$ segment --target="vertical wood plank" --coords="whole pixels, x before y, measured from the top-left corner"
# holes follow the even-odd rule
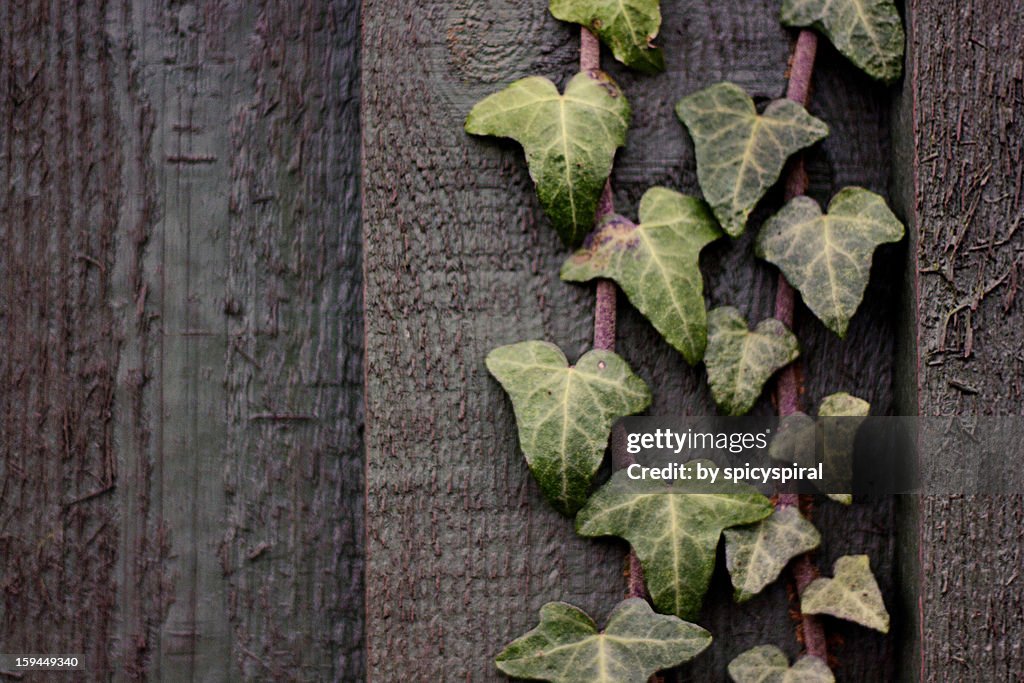
[[[1019,37],[1024,31],[1024,7],[1012,0],[931,2],[916,0],[907,3],[909,69],[898,105],[897,152],[900,194],[912,230],[911,265],[916,307],[907,314],[915,322],[916,356],[903,362],[906,411],[926,415],[1021,415],[1024,368],[1024,314],[1016,292],[1022,267],[1024,205],[1022,201],[1022,122],[1024,118],[1024,66]],[[926,496],[908,502],[909,514],[901,532],[916,558],[903,580],[907,613],[915,617],[906,637],[917,639],[916,655],[904,659],[907,680],[1020,680],[1024,675],[1024,602],[1017,584],[1024,561],[1024,513],[1020,496]],[[970,455],[950,453],[947,463]],[[935,458],[924,452],[925,465]],[[956,387],[974,387],[976,394]]]
[[[46,0],[0,5],[0,80],[4,189],[0,195],[0,456],[0,652],[83,652],[88,672],[75,680],[359,680],[362,676],[362,346],[358,177],[358,3],[351,2],[117,0],[92,4]]]
[[[538,608],[550,599],[574,602],[601,620],[624,593],[621,544],[583,540],[542,500],[517,448],[511,407],[482,364],[487,351],[499,345],[539,337],[558,343],[573,360],[590,345],[593,289],[561,283],[557,271],[566,254],[538,207],[521,154],[516,145],[466,136],[461,125],[474,102],[521,76],[544,75],[564,86],[577,61],[578,30],[550,18],[546,2],[371,2],[364,7],[363,58],[364,231],[367,311],[367,610],[368,666],[371,680],[500,680],[492,659],[505,643],[535,625]],[[659,76],[639,76],[603,59],[633,104],[634,122],[613,176],[617,209],[630,216],[646,188],[657,183],[697,194],[692,145],[671,109],[679,97],[724,78],[737,82],[761,100],[783,96],[791,35],[778,25],[776,1],[731,3],[692,1],[665,4],[661,36],[669,68]],[[828,121],[834,135],[809,156],[813,196],[823,202],[845,184],[857,184],[885,193],[889,183],[888,92],[860,76],[828,47],[822,53],[811,110]],[[890,410],[897,283],[876,279],[845,343],[826,331],[803,309],[798,316],[808,376],[808,402],[843,389],[870,400],[880,414]],[[737,608],[720,574],[701,620],[716,635],[716,644],[685,671],[686,680],[724,680],[726,662],[745,648],[768,641],[797,652],[784,584]],[[691,370],[621,298],[619,331],[621,353],[655,391],[651,414],[701,413],[712,409],[701,368]],[[881,500],[845,509],[824,505],[817,513],[828,533],[819,560],[826,567],[841,553],[869,552],[888,598],[893,600],[893,501]],[[750,237],[710,247],[703,262],[710,306],[733,303],[755,320],[771,314],[776,271],[752,261]],[[880,680],[891,674],[893,644],[880,636],[837,625],[840,681]],[[875,268],[899,268],[899,248],[884,252]],[[781,197],[774,195],[757,215],[750,233]]]
[[[117,477],[111,417],[119,346],[114,316],[108,306],[119,216],[119,183],[123,160],[118,143],[118,123],[111,110],[115,56],[108,53],[103,31],[105,4],[65,7],[56,2],[37,1],[0,4],[0,165],[0,537],[0,648],[5,652],[77,652],[101,672],[111,667],[109,643],[115,632],[114,603],[119,516],[113,495]]]

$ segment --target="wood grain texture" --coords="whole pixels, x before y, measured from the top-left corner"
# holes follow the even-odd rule
[[[93,3],[4,2],[0,99],[4,184],[0,230],[0,367],[3,458],[0,463],[0,652],[84,652],[89,672],[75,680],[231,681],[238,680],[357,680],[362,678],[362,322],[358,160],[358,5],[353,2],[119,0]]]
[[[106,51],[101,8],[63,13],[41,1],[0,5],[0,20],[5,28],[0,43],[0,166],[0,360],[0,644],[4,652],[78,652],[105,671],[112,665],[108,647],[115,632],[115,595],[119,518],[113,489],[118,477],[112,420],[119,347],[114,314],[109,305],[119,217],[119,187],[124,159],[118,143],[119,123],[111,108],[113,56]]]
[[[916,323],[916,355],[907,352],[900,384],[907,387],[900,402],[923,415],[1021,415],[1024,368],[1024,315],[1017,289],[1024,262],[1022,125],[1024,121],[1024,66],[1018,38],[1024,31],[1024,6],[1011,0],[932,2],[907,2],[909,77],[904,82],[897,110],[899,196],[911,225],[911,287],[916,290],[916,309],[907,313]],[[901,531],[920,564],[904,577],[906,610],[915,616],[909,635],[918,638],[919,654],[903,664],[908,681],[1007,681],[1024,679],[1024,603],[1018,583],[1024,560],[1024,510],[1020,496],[926,497],[917,501]],[[933,474],[956,476],[958,459],[970,453],[922,454],[924,466]]]
[[[535,624],[538,607],[549,600],[568,600],[602,619],[624,592],[622,544],[581,540],[542,500],[517,450],[511,407],[483,366],[483,357],[494,346],[538,337],[558,343],[573,360],[590,346],[592,288],[561,283],[556,274],[566,254],[539,210],[520,151],[512,144],[468,137],[461,127],[474,101],[525,75],[546,75],[562,85],[575,70],[579,32],[548,17],[545,2],[476,1],[395,3],[371,0],[364,7],[363,58],[364,235],[366,280],[367,448],[367,614],[368,670],[371,680],[499,680],[492,659],[503,645]],[[653,183],[697,193],[692,145],[671,109],[681,96],[722,79],[734,80],[762,100],[783,96],[791,35],[777,24],[777,3],[689,1],[665,4],[661,42],[669,69],[654,78],[632,74],[603,58],[634,106],[634,123],[613,175],[617,211],[632,215],[643,192]],[[888,92],[860,76],[829,48],[822,48],[810,111],[832,125],[832,137],[808,155],[812,196],[824,202],[844,184],[857,184],[885,193],[889,182]],[[868,399],[881,414],[891,410],[895,313],[900,281],[877,276],[843,343],[798,307],[796,323],[804,345],[808,405],[841,388]],[[719,575],[701,622],[716,635],[716,644],[682,674],[685,681],[725,680],[725,664],[743,649],[768,641],[797,652],[784,585],[740,607],[732,606],[726,577]],[[655,391],[651,414],[703,413],[712,407],[702,370],[690,368],[620,296],[618,349]],[[826,567],[841,553],[869,553],[888,600],[893,599],[893,501],[881,500],[847,509],[828,504],[816,513],[829,531],[818,560]],[[710,246],[703,259],[710,305],[735,304],[754,320],[771,315],[776,271],[753,261],[750,236]],[[893,645],[883,637],[832,622],[829,627],[846,641],[835,648],[840,681],[884,680],[892,675]],[[899,272],[901,260],[898,247],[877,258],[876,271]],[[774,192],[764,207],[779,206],[782,192]]]

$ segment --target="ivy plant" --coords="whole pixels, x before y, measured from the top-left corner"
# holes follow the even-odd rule
[[[835,561],[833,578],[818,578],[808,586],[801,597],[801,610],[807,614],[827,614],[860,624],[887,634],[889,627],[889,616],[885,608],[881,593],[870,567],[870,561],[867,555],[842,556]]]
[[[705,361],[710,388],[715,402],[725,414],[737,416],[747,413],[761,394],[763,386],[776,371],[794,361],[799,355],[797,338],[779,321],[771,318],[762,321],[751,331],[739,310],[729,306],[713,309],[709,315],[709,342]]]
[[[599,632],[593,620],[581,610],[569,604],[556,602],[548,603],[541,609],[539,625],[507,646],[496,658],[497,667],[506,674],[522,678],[551,681],[555,683],[643,683],[658,670],[674,666],[692,658],[708,647],[713,637],[706,630],[670,615],[656,614],[645,600],[635,598],[624,600],[612,611],[604,630]]]
[[[839,51],[870,76],[886,83],[892,83],[900,77],[902,71],[904,32],[898,11],[893,0],[783,0],[780,19],[784,25],[795,27],[813,27],[826,34]]]
[[[827,214],[823,214],[817,202],[807,197],[796,197],[767,221],[758,236],[756,251],[759,256],[775,264],[802,296],[805,303],[823,323],[841,337],[845,336],[850,321],[861,301],[868,282],[873,253],[880,244],[901,241],[905,229],[879,195],[861,188],[849,187],[839,192],[830,202]]]
[[[613,419],[640,412],[650,404],[651,396],[646,384],[632,372],[623,359],[609,351],[593,350],[583,355],[572,367],[558,346],[545,341],[528,341],[495,349],[487,357],[487,367],[511,397],[518,423],[520,444],[530,468],[548,499],[564,514],[573,514],[586,500],[591,481],[602,461]]]
[[[659,31],[661,20],[659,0],[597,0],[586,2],[575,0],[550,0],[550,11],[556,19],[580,24],[588,28],[610,47],[615,58],[626,65],[648,73],[664,70],[664,60],[661,50],[652,44]]]
[[[652,401],[649,388],[614,351],[614,282],[668,343],[691,365],[704,364],[712,397],[721,413],[741,416],[753,408],[773,375],[783,421],[769,452],[773,458],[803,462],[822,441],[831,475],[847,464],[857,420],[870,412],[867,402],[840,391],[825,398],[818,409],[818,421],[799,411],[799,393],[789,369],[799,356],[798,331],[793,319],[793,287],[820,322],[843,338],[863,298],[877,246],[901,240],[905,230],[881,196],[856,186],[840,189],[825,211],[804,195],[799,174],[787,187],[794,196],[763,222],[755,242],[755,254],[781,271],[776,314],[751,327],[739,309],[725,304],[708,312],[699,257],[704,247],[724,235],[739,236],[795,155],[829,135],[828,125],[806,110],[817,30],[868,76],[889,83],[901,75],[904,33],[892,0],[780,0],[781,23],[801,29],[794,53],[789,93],[760,110],[747,92],[731,82],[712,84],[677,101],[676,113],[692,138],[701,197],[687,196],[669,187],[651,187],[641,198],[636,223],[613,210],[609,180],[616,151],[624,145],[632,111],[622,90],[600,69],[595,40],[603,42],[620,62],[647,74],[664,69],[663,51],[653,45],[662,21],[658,0],[549,0],[555,18],[581,25],[581,68],[560,93],[554,82],[539,75],[518,80],[474,105],[464,127],[470,134],[511,138],[522,146],[541,207],[564,244],[573,250],[561,267],[561,279],[574,283],[598,282],[594,347],[572,365],[558,346],[546,341],[510,342],[487,355],[486,367],[509,395],[525,460],[548,501],[565,515],[575,515],[576,532],[585,537],[616,536],[628,541],[642,577],[630,575],[630,597],[614,607],[603,631],[581,609],[556,601],[543,606],[539,625],[508,645],[495,659],[499,669],[510,676],[559,682],[646,681],[653,672],[691,660],[710,645],[711,634],[687,620],[699,619],[721,540],[737,601],[748,601],[793,568],[801,613],[846,619],[885,633],[889,618],[867,555],[840,556],[830,577],[818,577],[811,556],[822,537],[795,494],[780,494],[773,500],[742,484],[695,485],[681,493],[661,481],[639,486],[620,469],[594,490],[615,419],[644,411]],[[792,663],[778,647],[767,643],[740,654],[727,667],[735,682],[822,683],[832,681],[821,633],[815,638],[807,621],[802,636],[809,652]],[[847,416],[822,437],[822,420]],[[828,493],[831,498],[849,505],[850,494]]]
[[[707,315],[703,292],[703,277],[698,265],[700,250],[723,234],[703,202],[666,188],[654,187],[646,192],[639,204],[639,226],[618,215],[607,216],[588,238],[586,244],[567,260],[561,270],[561,279],[573,282],[583,282],[599,278],[613,279],[668,342],[692,365],[703,359],[707,340]]]
[[[734,658],[727,667],[729,675],[735,683],[834,683],[834,676],[826,664],[819,658],[812,656],[801,657],[791,667],[785,654],[777,646],[763,645],[751,649]]]
[[[697,616],[712,576],[719,539],[725,528],[759,521],[772,513],[772,507],[768,499],[751,487],[740,484],[722,484],[694,483],[687,487],[687,493],[676,493],[657,482],[641,483],[630,480],[624,470],[612,475],[611,480],[594,494],[576,518],[576,531],[583,536],[618,536],[628,541],[639,557],[653,604],[660,611],[691,619]],[[687,463],[692,467],[701,461]]]
[[[598,201],[611,170],[616,149],[624,144],[631,113],[628,102],[614,81],[603,72],[579,72],[569,82],[562,95],[550,80],[540,77],[525,78],[488,97],[473,107],[466,121],[466,131],[474,134],[512,138],[523,145],[531,177],[536,185],[538,196],[553,226],[565,244],[571,246],[578,244],[592,229]]]
[[[870,410],[869,402],[844,392],[838,392],[823,398],[818,409],[818,421],[799,411],[782,419],[778,435],[772,441],[769,448],[769,456],[773,459],[809,467],[822,461],[826,482],[850,482],[852,478],[852,457],[857,429]],[[831,492],[826,494],[831,500],[847,505],[852,504],[852,494]],[[839,420],[829,418],[844,418]]]
[[[820,546],[821,536],[816,527],[793,506],[774,509],[770,516],[753,525],[725,530],[726,550],[726,562],[735,590],[736,602],[744,602],[760,592],[779,577],[783,570],[793,558],[811,551]]]
[[[698,179],[703,193],[725,231],[733,238],[743,233],[750,213],[764,195],[778,180],[787,160],[792,154],[821,140],[828,135],[828,125],[809,114],[798,104],[787,99],[772,101],[761,115],[757,112],[753,99],[738,86],[731,83],[720,83],[683,98],[677,105],[676,112],[689,130],[694,143]]]

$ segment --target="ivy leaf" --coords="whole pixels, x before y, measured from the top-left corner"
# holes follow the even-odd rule
[[[795,463],[805,467],[816,467],[818,460],[818,445],[816,438],[820,427],[815,419],[801,411],[782,417],[778,432],[769,447],[770,458],[779,461]],[[821,452],[826,482],[835,482],[837,477],[836,468],[842,465],[842,453],[837,453],[834,448],[827,448],[823,442]],[[853,495],[848,493],[827,493],[827,498],[844,505],[853,505]],[[848,456],[852,451],[853,443],[851,439],[845,458],[848,470]]]
[[[815,420],[804,413],[798,412],[784,417],[777,433],[769,446],[769,454],[772,459],[787,462],[793,462],[805,467],[815,467],[818,461],[819,436],[820,432],[820,453],[826,482],[852,481],[852,457],[856,435],[863,419]],[[844,392],[838,392],[825,397],[818,406],[818,418],[866,418],[871,410],[868,402]],[[828,493],[829,498],[846,506],[853,503],[852,494],[844,493]]]
[[[728,673],[735,683],[834,683],[834,675],[822,659],[809,655],[799,658],[794,665],[790,668],[787,656],[777,647],[770,645],[763,645],[751,649],[737,656],[728,666]]]
[[[825,397],[820,403],[818,411],[819,417],[849,417],[866,418],[870,410],[870,403],[845,392],[837,392]],[[854,423],[859,425],[860,421]]]
[[[828,136],[828,127],[824,122],[810,115],[797,103],[784,99],[771,102],[760,116],[757,112],[754,102],[741,88],[725,81],[683,98],[677,105],[676,113],[689,130],[695,146],[698,180],[704,196],[726,232],[734,237],[742,234],[750,213],[769,188],[776,183],[789,155]]]
[[[712,395],[719,408],[729,415],[737,416],[747,413],[758,398],[766,381],[779,369],[796,359],[799,354],[797,338],[779,321],[771,318],[763,320],[751,332],[739,311],[732,307],[720,307],[709,312],[708,343],[705,360]]]
[[[712,575],[719,538],[725,528],[755,522],[771,514],[772,504],[749,485],[689,482],[684,493],[673,493],[671,488],[657,482],[632,481],[622,469],[596,492],[579,512],[576,519],[576,532],[585,537],[619,536],[631,544],[641,562],[647,587],[657,610],[691,620],[698,614]],[[690,461],[691,468],[698,463],[713,466],[709,461]]]
[[[851,418],[840,420],[826,420],[824,428],[823,442],[824,452],[824,467],[826,480],[834,481],[839,480],[853,482],[852,459],[857,432],[864,418],[868,416],[870,409],[869,402],[844,392],[838,392],[824,398],[819,406],[818,415],[824,418],[834,417]],[[826,495],[832,500],[844,505],[851,505],[853,501],[852,494],[846,493],[831,493]]]
[[[842,54],[871,77],[890,84],[901,76],[905,36],[899,14],[893,0],[783,0],[781,20],[784,25],[795,27],[813,27],[822,31]]]
[[[726,542],[726,564],[731,576],[737,602],[744,602],[758,593],[775,580],[791,559],[818,547],[821,537],[814,525],[805,518],[796,507],[777,508],[768,518],[746,527],[738,527],[724,531]]]
[[[551,602],[541,608],[539,625],[507,646],[496,658],[497,667],[504,673],[513,677],[562,683],[643,683],[658,670],[676,666],[693,658],[708,647],[713,637],[703,628],[671,616],[655,614],[645,600],[632,598],[620,602],[611,613],[604,631],[599,633],[593,620],[581,610],[567,603]]]
[[[517,421],[520,444],[529,466],[546,497],[564,514],[573,514],[586,500],[591,481],[603,459],[613,420],[642,411],[650,404],[651,394],[645,383],[632,372],[624,360],[610,351],[595,350],[586,353],[572,367],[558,346],[544,341],[528,341],[497,348],[487,355],[486,365],[511,398]]]
[[[905,229],[879,195],[861,188],[851,187],[840,191],[830,202],[827,215],[823,215],[817,202],[804,196],[794,198],[765,223],[757,239],[756,250],[758,255],[776,265],[792,285],[799,290],[804,301],[820,320],[841,337],[845,336],[849,321],[859,306],[869,279],[873,252],[881,244],[901,241]]]
[[[889,619],[880,590],[870,567],[868,555],[841,556],[834,564],[834,578],[817,578],[808,586],[801,597],[801,611],[806,614],[826,614],[857,623],[884,633],[889,633]]]
[[[581,24],[594,32],[612,51],[617,60],[629,66],[648,73],[664,70],[664,60],[661,50],[651,44],[660,29],[661,17],[658,0],[550,0],[550,10],[553,16],[559,20]]]
[[[503,90],[489,96],[474,106],[467,118],[465,128],[468,133],[512,138],[523,145],[531,177],[535,183],[540,201],[556,230],[566,245],[575,247],[593,227],[598,203],[611,169],[616,149],[624,144],[631,113],[627,100],[613,80],[602,71],[582,72],[572,77],[562,96],[550,80],[540,77],[530,77],[516,81]]]
[[[785,462],[795,463],[803,467],[813,467],[817,465],[816,452],[817,445],[815,440],[816,436],[817,424],[814,418],[803,412],[799,411],[781,418],[778,429],[769,446],[769,456],[774,460]]]
[[[653,187],[644,194],[639,206],[640,226],[620,216],[609,216],[587,240],[584,245],[564,263],[561,272],[562,280],[581,282],[597,278],[609,278],[616,281],[634,304],[674,348],[678,350],[691,365],[696,364],[703,356],[707,340],[707,315],[703,295],[703,278],[698,266],[701,248],[723,235],[703,202],[666,188]]]

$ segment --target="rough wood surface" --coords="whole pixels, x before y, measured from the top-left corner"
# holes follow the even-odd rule
[[[358,187],[358,10],[355,2],[125,0],[120,2],[12,2],[0,4],[0,124],[4,188],[0,196],[0,576],[0,652],[82,652],[89,670],[77,680],[357,680],[363,676],[362,636],[361,281]]]
[[[916,287],[916,310],[908,311],[908,319],[916,320],[916,358],[907,353],[905,406],[924,415],[1022,415],[1022,378],[1024,374],[1024,312],[1017,294],[1024,261],[1024,217],[1022,132],[1024,123],[1024,67],[1019,38],[1024,32],[1024,6],[1014,0],[936,2],[908,1],[910,78],[904,82],[898,109],[898,169],[902,202],[912,225],[911,265]],[[905,636],[917,637],[920,650],[904,664],[908,681],[1007,681],[1024,679],[1024,603],[1020,586],[1024,555],[1024,510],[1020,496],[922,497],[902,530],[920,565],[904,577],[906,611],[915,617]],[[927,467],[937,454],[923,454]],[[956,453],[944,460],[955,468]]]
[[[556,273],[566,254],[537,206],[520,150],[511,144],[468,137],[461,126],[472,103],[521,76],[540,74],[564,85],[578,57],[578,29],[552,20],[543,1],[459,0],[451,3],[368,1],[364,8],[363,59],[364,234],[366,279],[367,449],[367,667],[372,680],[498,680],[492,657],[512,638],[535,625],[538,607],[550,600],[571,601],[602,619],[625,591],[620,544],[576,538],[568,521],[545,505],[518,452],[510,405],[484,368],[483,357],[494,346],[532,338],[554,340],[574,359],[590,346],[593,287],[561,284]],[[633,74],[603,59],[634,105],[634,122],[613,178],[617,211],[632,215],[643,190],[658,183],[696,193],[693,147],[671,108],[681,96],[724,78],[738,82],[761,100],[783,96],[791,35],[777,23],[777,2],[666,2],[661,38],[668,64],[667,73],[652,77]],[[808,156],[812,196],[825,201],[842,185],[857,184],[885,193],[889,182],[888,92],[860,76],[829,48],[823,47],[810,110],[830,122],[833,136]],[[897,280],[878,277],[843,343],[800,308],[797,312],[810,403],[841,388],[868,399],[880,413],[890,410]],[[714,632],[717,643],[682,675],[686,681],[725,680],[725,663],[745,648],[770,641],[796,653],[785,588],[780,585],[742,607],[731,606],[726,579],[719,574],[711,601],[700,621]],[[711,406],[702,370],[690,368],[620,296],[618,349],[655,390],[651,414],[703,413]],[[893,600],[893,504],[883,499],[846,509],[827,504],[816,513],[829,531],[819,559],[827,567],[839,553],[870,553],[888,600]],[[711,305],[733,303],[755,320],[772,314],[775,271],[763,265],[753,269],[750,238],[710,246],[703,260]],[[840,681],[883,680],[892,676],[892,645],[881,637],[830,621],[830,630],[845,640],[834,648]],[[899,249],[890,249],[876,261],[876,271],[899,271]],[[778,206],[780,191],[765,206]]]
[[[102,29],[102,16],[93,10],[63,17],[48,12],[45,3],[3,3],[0,14],[4,29],[0,44],[0,166],[3,182],[0,192],[0,516],[0,643],[4,652],[78,652],[105,671],[111,664],[110,641],[114,634],[119,516],[113,487],[118,476],[112,419],[119,351],[115,315],[109,304],[119,219],[119,188],[124,159],[118,144],[120,125],[112,110],[114,84]]]

